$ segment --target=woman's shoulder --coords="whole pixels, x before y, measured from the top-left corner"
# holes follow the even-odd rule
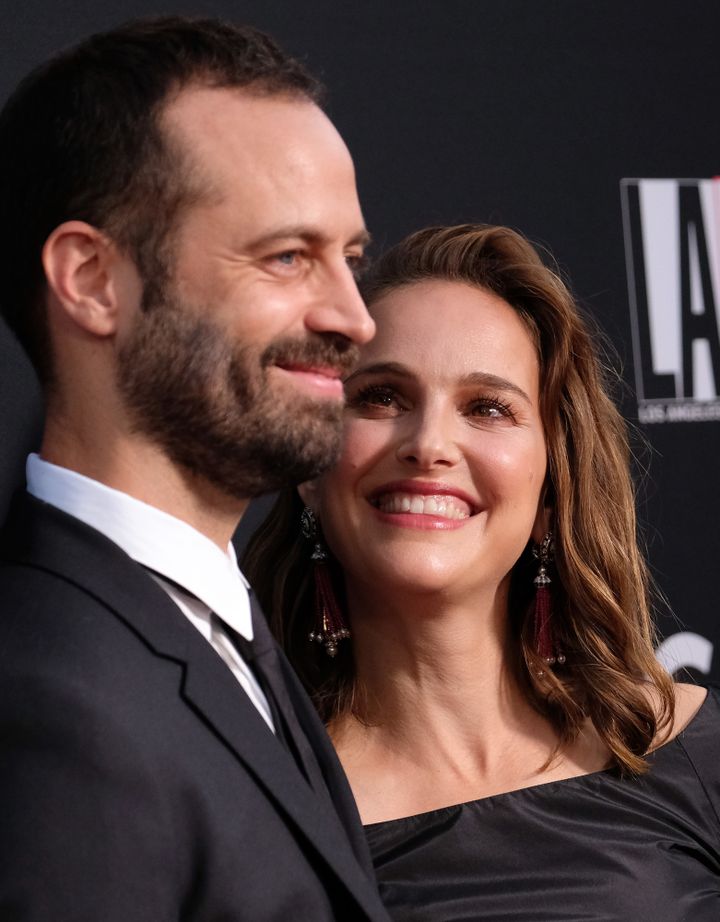
[[[683,683],[676,683],[674,687],[675,691],[675,710],[672,730],[670,734],[670,739],[683,732],[693,721],[698,715],[710,697],[708,704],[711,710],[714,703],[717,710],[717,697],[718,691],[717,687],[708,687]]]
[[[675,687],[675,715],[672,729],[660,748],[673,741],[683,750],[701,781],[716,778],[720,796],[720,686],[712,685],[705,687],[679,683]]]
[[[677,682],[672,684],[672,708],[669,722],[663,702],[657,690],[651,687],[646,691],[655,710],[659,722],[658,731],[654,741],[650,748],[650,752],[657,751],[672,741],[686,730],[705,707],[706,703],[712,709],[712,702],[708,702],[710,687]]]

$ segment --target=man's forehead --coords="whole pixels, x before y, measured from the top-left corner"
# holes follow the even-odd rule
[[[242,129],[247,143],[284,128],[290,132],[295,126],[312,124],[329,136],[338,135],[332,124],[313,101],[300,94],[258,92],[251,87],[218,87],[199,85],[190,85],[180,90],[167,101],[162,110],[160,120],[163,127],[183,136],[196,139],[232,137],[233,128]]]
[[[232,214],[232,225],[242,234],[259,232],[285,238],[313,235],[363,244],[366,234],[357,195],[353,162],[344,142],[326,115],[311,101],[299,95],[260,95],[245,88],[190,87],[181,91],[165,108],[162,125],[166,138],[174,143],[204,190],[204,203]],[[276,228],[303,227],[303,233],[275,234]]]
[[[214,177],[222,185],[251,177],[254,184],[260,185],[266,180],[286,187],[297,182],[314,181],[314,174],[324,173],[331,183],[331,176],[341,176],[355,182],[352,159],[340,135],[325,114],[311,101],[301,96],[257,94],[246,88],[189,87],[183,90],[169,102],[161,116],[161,124],[165,136],[173,141],[195,166]]]

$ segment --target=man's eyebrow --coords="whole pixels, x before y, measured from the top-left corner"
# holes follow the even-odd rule
[[[271,244],[276,241],[291,239],[300,239],[309,244],[322,245],[328,243],[330,239],[327,234],[317,228],[306,225],[288,225],[274,228],[268,232],[252,240],[250,247],[255,248],[261,248]],[[371,237],[367,229],[363,228],[345,242],[345,246],[356,246],[367,247],[370,243]]]
[[[463,376],[458,380],[458,384],[463,387],[472,386],[484,387],[515,394],[531,405],[532,401],[526,392],[516,384],[500,376],[485,372],[473,372]],[[359,376],[385,374],[390,374],[405,378],[415,378],[416,376],[407,366],[397,362],[380,362],[372,364],[361,366],[345,379],[346,384]]]
[[[363,228],[346,243],[349,245],[357,245],[365,248],[369,246],[372,241],[372,237],[370,233],[367,229]]]

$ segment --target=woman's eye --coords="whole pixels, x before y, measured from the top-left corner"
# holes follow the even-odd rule
[[[360,389],[354,394],[348,395],[347,405],[358,410],[373,411],[393,411],[401,409],[397,393],[391,388],[383,386],[373,386]]]
[[[483,398],[478,400],[473,401],[469,409],[469,415],[474,418],[489,419],[510,419],[514,418],[511,408],[496,398]]]

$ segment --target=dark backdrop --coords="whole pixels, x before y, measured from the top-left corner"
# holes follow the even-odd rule
[[[28,69],[59,48],[134,16],[170,12],[219,15],[265,27],[321,74],[331,89],[331,114],[354,152],[367,222],[380,248],[421,225],[476,220],[510,224],[552,249],[579,298],[609,336],[628,388],[620,397],[626,416],[636,424],[641,518],[653,571],[675,615],[661,617],[661,629],[670,639],[661,656],[673,651],[683,664],[720,678],[718,607],[716,523],[720,517],[716,467],[720,437],[720,360],[712,349],[712,328],[718,329],[719,236],[709,228],[701,248],[696,224],[677,240],[688,239],[697,293],[687,316],[702,316],[691,347],[705,364],[704,391],[682,393],[685,421],[640,423],[635,395],[641,354],[652,372],[653,361],[638,318],[650,316],[655,352],[662,337],[682,335],[642,298],[643,273],[652,262],[645,236],[652,215],[631,182],[624,231],[620,184],[623,178],[707,179],[720,173],[720,121],[717,116],[720,60],[717,50],[720,10],[716,0],[676,0],[672,2],[561,0],[366,0],[354,3],[337,0],[215,0],[169,3],[134,0],[26,0],[22,5],[1,0],[0,101]],[[24,453],[38,440],[40,405],[34,378],[6,331],[0,328],[0,513],[21,475]],[[659,285],[670,292],[669,312],[680,311],[682,271]],[[710,266],[710,287],[699,284],[703,266]],[[701,412],[712,419],[690,421]]]

